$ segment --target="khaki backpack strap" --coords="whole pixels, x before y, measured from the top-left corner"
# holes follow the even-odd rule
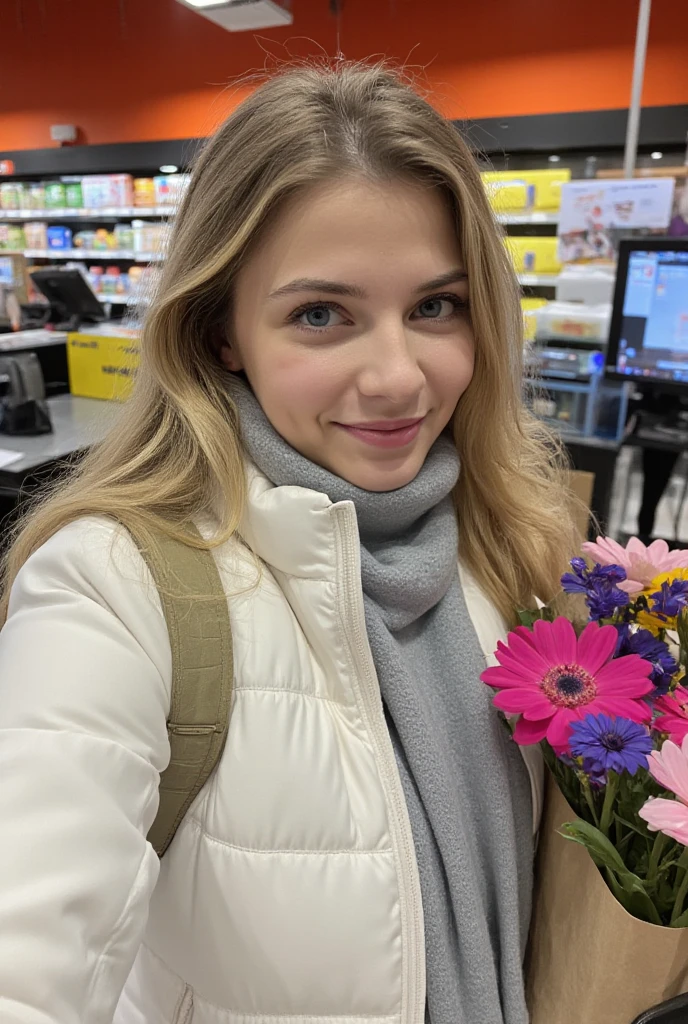
[[[148,834],[149,841],[160,857],[164,854],[190,806],[218,763],[224,747],[228,730],[233,673],[232,637],[227,600],[215,561],[210,551],[192,547],[159,532],[144,543],[132,534],[157,586],[168,629],[172,656],[172,685],[170,714],[167,725],[171,752],[170,762],[160,778],[158,813]]]

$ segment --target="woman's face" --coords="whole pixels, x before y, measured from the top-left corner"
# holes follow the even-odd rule
[[[378,185],[346,179],[295,198],[282,209],[237,277],[228,344],[222,348],[222,360],[232,371],[244,371],[269,421],[288,443],[306,457],[362,489],[386,492],[403,486],[416,477],[433,443],[448,423],[474,372],[474,342],[467,305],[468,287],[463,261],[447,204],[439,191],[401,183]]]

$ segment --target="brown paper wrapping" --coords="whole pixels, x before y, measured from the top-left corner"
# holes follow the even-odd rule
[[[631,1024],[639,1014],[669,998],[688,991],[688,929],[661,927],[635,919],[617,902],[585,848],[557,834],[561,825],[577,818],[553,780],[549,778],[537,860],[535,897],[526,972],[526,989],[532,1024]]]

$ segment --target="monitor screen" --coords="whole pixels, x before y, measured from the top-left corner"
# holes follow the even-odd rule
[[[14,283],[14,270],[12,257],[0,256],[0,285],[12,286]]]
[[[688,385],[688,246],[685,241],[665,239],[649,243],[645,240],[622,242],[609,345],[607,367],[615,377],[640,382],[644,380],[676,385]]]

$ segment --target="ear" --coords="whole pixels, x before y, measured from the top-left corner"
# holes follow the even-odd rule
[[[243,364],[239,355],[236,349],[229,341],[226,341],[220,346],[219,353],[220,360],[227,369],[233,372],[238,372],[243,370]]]

